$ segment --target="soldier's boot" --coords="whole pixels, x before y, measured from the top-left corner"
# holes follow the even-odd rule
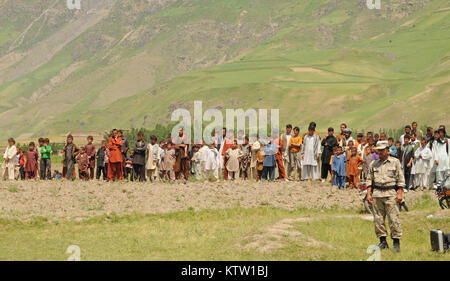
[[[393,239],[393,251],[398,253],[399,251],[400,253],[400,240],[398,239]]]
[[[389,249],[389,246],[386,240],[386,237],[380,237],[380,242],[378,246],[381,249],[379,250]]]

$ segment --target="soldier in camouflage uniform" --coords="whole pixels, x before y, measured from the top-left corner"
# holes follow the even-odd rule
[[[397,204],[402,202],[403,190],[405,186],[405,180],[401,165],[398,159],[389,156],[388,141],[378,141],[376,148],[379,155],[379,159],[372,162],[369,167],[369,185],[367,199],[373,206],[374,214],[375,233],[380,240],[379,249],[384,249],[389,248],[387,241],[386,242],[387,232],[385,222],[386,215],[388,219],[394,246],[393,251],[400,252],[400,240],[402,233],[399,218],[399,211]]]

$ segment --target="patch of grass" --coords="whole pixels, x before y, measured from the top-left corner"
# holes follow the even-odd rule
[[[19,187],[18,184],[8,184],[8,191],[11,192],[15,193],[19,191]]]
[[[70,245],[80,245],[83,260],[282,260],[365,260],[370,256],[366,253],[367,247],[377,243],[372,222],[363,219],[356,210],[310,210],[305,208],[291,211],[270,207],[262,207],[247,209],[237,207],[223,210],[189,210],[165,214],[142,214],[136,213],[120,216],[114,213],[91,218],[82,222],[68,221],[50,222],[45,218],[35,218],[30,222],[0,219],[0,260],[66,260],[65,249]],[[430,250],[429,239],[429,229],[436,228],[450,231],[450,220],[427,220],[424,211],[431,212],[437,211],[438,207],[434,205],[424,208],[415,209],[408,213],[401,212],[401,219],[404,235],[402,242],[402,253],[396,254],[386,251],[382,251],[382,260],[449,260],[448,255],[434,253]],[[288,225],[281,234],[275,236],[273,230],[281,222]],[[249,243],[260,242],[257,247],[248,247]],[[263,246],[269,250],[262,251]]]
[[[61,188],[56,186],[53,186],[49,188],[49,192],[54,196],[57,196],[59,193]]]

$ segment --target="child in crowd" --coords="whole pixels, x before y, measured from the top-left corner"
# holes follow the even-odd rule
[[[86,151],[85,147],[81,147],[80,152],[77,156],[76,159],[78,165],[79,179],[81,180],[85,180],[85,181],[89,180],[89,158],[86,152]]]
[[[19,148],[18,150],[19,156],[19,170],[20,178],[21,180],[25,180],[25,163],[26,159],[25,154],[23,150]]]
[[[100,149],[97,151],[96,155],[97,163],[96,178],[98,181],[103,174],[103,180],[107,180],[107,166],[106,168],[107,163],[105,163],[105,159],[107,158],[107,144],[106,140],[102,140]]]
[[[165,147],[165,149],[163,153],[163,155],[161,155],[162,161],[162,165],[161,172],[162,170],[164,177],[162,177],[166,180],[173,181],[175,180],[175,176],[174,167],[176,159],[175,151],[172,147],[172,143],[168,142]]]
[[[361,141],[357,147],[358,154],[359,154],[361,158],[363,158],[364,150],[364,149],[367,144],[367,138],[363,136],[361,140]]]
[[[226,164],[226,168],[228,172],[229,178],[230,180],[234,180],[238,178],[239,178],[239,169],[240,171],[239,163],[240,159],[242,156],[242,151],[239,149],[237,140],[233,140],[233,142],[232,147],[227,150],[226,153],[226,160],[227,158]]]
[[[60,180],[62,177],[61,173],[57,170],[54,170],[53,177],[51,178],[58,180]]]
[[[262,140],[260,143],[260,148],[257,154],[257,181],[261,180],[262,176],[263,168],[264,168],[263,164],[265,157],[265,152],[264,150],[265,144]]]
[[[357,150],[356,147],[352,147],[350,156],[347,161],[348,165],[346,168],[347,170],[347,176],[349,183],[349,187],[352,188],[356,188],[359,181],[360,169],[362,166],[364,162],[362,158],[357,154]]]
[[[219,177],[218,173],[220,164],[220,160],[221,158],[219,152],[216,148],[214,142],[213,142],[209,145],[209,149],[205,152],[204,157],[205,166],[204,167],[204,174],[205,178],[209,179],[212,172],[214,179],[219,181]]]
[[[35,148],[35,144],[34,142],[30,142],[29,144],[29,148],[26,154],[25,173],[25,178],[26,180],[33,179],[37,179],[38,163],[39,158],[38,153]]]
[[[302,138],[299,134],[299,128],[295,126],[294,130],[294,134],[295,135],[290,138],[288,146],[289,150],[289,155],[288,174],[288,178],[291,178],[292,171],[296,171],[298,174],[299,180],[301,180],[301,156]]]
[[[38,154],[37,169],[37,174],[36,179],[40,179],[41,177],[42,158],[41,151],[41,147],[44,146],[44,141],[45,139],[41,137],[41,138],[38,139],[38,146],[36,147],[35,148]]]
[[[130,153],[130,155],[126,157],[125,164],[126,173],[123,175],[126,175],[125,179],[130,181],[134,181],[134,173],[133,166],[134,150],[131,150]]]
[[[191,160],[192,164],[191,165],[191,174],[195,175],[195,177],[197,180],[201,180],[202,178],[201,159],[201,153],[199,152],[200,148],[197,144],[193,148],[193,152]]]
[[[240,176],[245,180],[250,178],[250,174],[251,154],[251,147],[249,143],[249,138],[245,135],[244,142],[240,147],[241,152],[242,156],[240,159]]]
[[[363,173],[362,177],[365,181],[368,177],[369,173],[369,167],[371,163],[373,160],[373,150],[370,146],[366,146],[364,150],[363,161]]]
[[[376,145],[380,138],[380,136],[377,132],[374,136],[374,144]]]
[[[397,153],[397,151],[396,147],[394,143],[394,140],[391,136],[388,140],[388,143],[390,152],[390,156],[395,157]]]
[[[164,140],[160,140],[159,145],[159,151],[161,156],[164,151],[165,151],[165,147],[166,143]],[[158,175],[161,180],[163,180],[163,174],[164,174],[161,170],[162,162],[162,158],[160,157],[158,164],[159,167],[158,171]]]
[[[261,179],[264,180],[274,181],[275,173],[276,161],[276,157],[277,147],[275,143],[271,141],[270,140],[268,144],[264,146],[263,150],[265,154],[263,164],[263,169]]]
[[[159,146],[157,143],[157,137],[153,135],[150,138],[150,142],[147,146],[147,152],[146,173],[147,179],[152,182],[152,181],[156,179],[159,160],[160,160],[160,151]]]
[[[349,159],[351,155],[351,151],[354,146],[355,148],[354,142],[353,140],[349,140],[347,143],[347,150],[345,151],[345,155],[347,159]]]
[[[334,185],[339,187],[339,189],[343,189],[345,187],[346,169],[346,165],[347,160],[342,148],[343,147],[338,147],[337,149],[337,153],[333,159],[332,169],[334,173],[335,178]]]
[[[70,180],[74,180],[76,176],[75,175],[75,165],[76,157],[79,153],[79,149],[78,146],[73,143],[73,137],[72,135],[68,135],[66,141],[66,143],[63,149],[63,177],[65,177]]]
[[[333,153],[330,159],[330,163],[329,163],[332,168],[333,162],[334,157],[337,155],[337,146],[334,146],[333,149]],[[335,177],[334,172],[331,168],[331,184],[334,185],[335,181]]]
[[[204,177],[206,177],[205,170],[205,166],[206,160],[205,162],[206,153],[207,153],[209,149],[208,144],[207,146],[205,142],[202,138],[201,144],[202,143],[199,149],[198,154],[199,152],[200,162],[200,168],[202,173]]]
[[[400,159],[402,154],[401,143],[402,142],[399,141],[395,142],[395,148],[396,152],[394,156],[395,158]]]
[[[87,138],[87,142],[88,142],[85,146],[85,150],[89,160],[89,179],[94,179],[95,166],[96,152],[96,148],[94,144],[93,143],[93,138],[92,136],[88,136]]]
[[[48,179],[49,181],[52,177],[51,176],[51,160],[52,148],[49,143],[50,142],[48,138],[45,138],[41,147],[40,148],[41,161],[40,166],[40,178],[43,180]]]
[[[164,162],[164,158],[166,155],[167,147],[167,143],[164,141],[160,141],[160,147],[162,150],[162,151],[160,150],[160,156],[158,174],[161,181],[165,181],[166,169]]]

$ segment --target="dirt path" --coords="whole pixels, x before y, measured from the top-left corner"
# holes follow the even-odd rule
[[[219,209],[239,206],[243,207],[274,206],[290,210],[301,207],[310,208],[327,208],[338,207],[344,209],[356,209],[362,208],[362,203],[357,190],[338,190],[334,187],[317,183],[293,182],[258,183],[252,182],[232,182],[174,184],[152,183],[106,183],[97,181],[85,182],[52,181],[48,182],[18,181],[20,182],[0,182],[0,217],[26,220],[33,216],[41,216],[50,219],[73,219],[80,220],[90,217],[114,212],[118,214],[128,214],[133,212],[148,213],[165,213],[190,209]],[[408,192],[407,201],[412,203],[421,196],[423,192]]]

